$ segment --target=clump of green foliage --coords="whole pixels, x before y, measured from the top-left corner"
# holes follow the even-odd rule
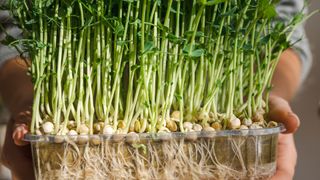
[[[34,85],[34,100],[31,133],[61,135],[70,134],[85,134],[143,132],[155,133],[161,131],[172,132],[177,131],[184,132],[188,131],[249,128],[267,127],[264,116],[267,111],[268,92],[271,88],[271,79],[281,53],[291,45],[288,41],[291,30],[304,19],[303,13],[299,14],[288,24],[278,21],[275,5],[278,1],[272,0],[128,0],[10,0],[10,7],[25,35],[25,39],[15,40],[25,48],[20,50],[21,53],[28,52],[32,61],[31,72]]]

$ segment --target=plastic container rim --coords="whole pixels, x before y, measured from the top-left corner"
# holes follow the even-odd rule
[[[224,130],[209,132],[210,131],[190,132],[171,132],[165,133],[167,132],[153,133],[136,133],[139,140],[154,140],[163,139],[164,136],[170,139],[182,139],[189,136],[195,135],[199,138],[216,138],[221,137],[254,136],[258,136],[278,134],[286,130],[283,124],[280,124],[276,127],[269,128],[253,129],[230,130]],[[73,136],[65,135],[40,135],[26,134],[23,139],[24,141],[31,142],[54,142],[54,138],[71,139],[75,139],[78,137],[82,137],[95,138],[99,137],[100,139],[107,140],[112,140],[112,136],[125,137],[133,135],[129,133],[127,134],[104,134],[82,135],[77,135]]]

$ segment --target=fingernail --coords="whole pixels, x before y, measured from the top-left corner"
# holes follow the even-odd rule
[[[288,116],[287,114],[288,118],[293,119],[295,119],[296,123],[296,128],[293,130],[295,131],[299,128],[300,124],[300,120],[298,116],[296,116],[298,115],[292,112],[288,112]]]

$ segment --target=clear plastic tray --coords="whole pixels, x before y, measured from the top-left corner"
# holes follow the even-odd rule
[[[268,179],[273,175],[276,169],[276,162],[278,135],[284,130],[283,126],[273,128],[208,132],[169,133],[147,134],[149,133],[138,134],[129,134],[125,135],[117,134],[113,135],[67,136],[48,136],[26,135],[25,140],[31,142],[36,179],[151,179]]]

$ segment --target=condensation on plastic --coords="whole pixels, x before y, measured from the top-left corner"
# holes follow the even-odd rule
[[[273,175],[276,169],[276,162],[278,135],[285,129],[281,124],[280,127],[259,129],[237,130],[228,130],[212,132],[165,133],[149,134],[150,133],[119,135],[121,134],[110,135],[46,136],[26,135],[25,140],[31,142],[32,148],[34,166],[36,178],[49,180],[62,179],[179,179],[268,179]]]

